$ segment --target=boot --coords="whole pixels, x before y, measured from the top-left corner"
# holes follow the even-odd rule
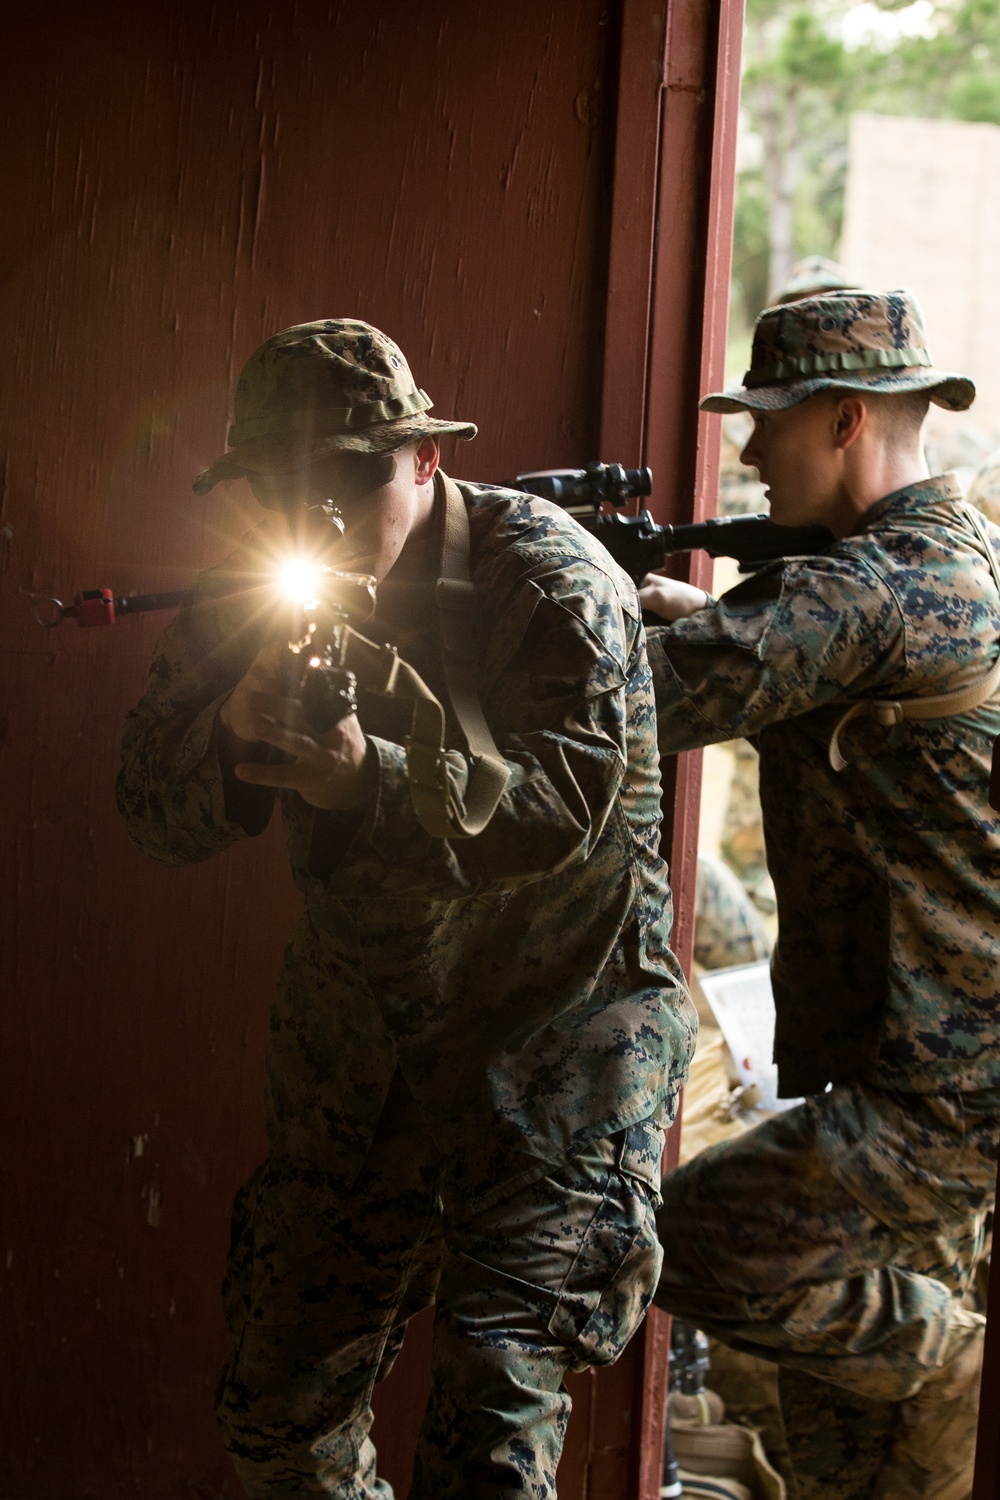
[[[954,1307],[944,1362],[930,1374],[916,1394],[900,1405],[896,1429],[885,1462],[874,1485],[873,1500],[968,1500],[972,1492],[985,1321],[984,1316]]]

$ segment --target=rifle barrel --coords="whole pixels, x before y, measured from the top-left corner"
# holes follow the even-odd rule
[[[191,590],[174,590],[141,595],[116,596],[114,600],[115,614],[120,615],[179,608]]]
[[[757,565],[789,556],[808,556],[824,551],[833,543],[834,537],[826,528],[818,525],[795,527],[778,525],[765,514],[711,518],[704,522],[662,527],[665,553],[705,550],[711,557],[732,557],[746,565]]]

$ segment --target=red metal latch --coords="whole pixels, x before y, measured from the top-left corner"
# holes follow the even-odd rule
[[[104,588],[84,591],[78,597],[76,602],[66,613],[75,617],[78,627],[114,625],[116,617],[114,596],[111,589]]]

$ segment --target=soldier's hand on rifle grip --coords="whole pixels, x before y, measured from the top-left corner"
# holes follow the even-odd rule
[[[255,738],[277,748],[294,759],[284,764],[265,765],[252,762],[238,763],[234,769],[238,780],[255,785],[297,791],[304,800],[319,810],[343,811],[362,806],[368,800],[369,784],[365,772],[368,745],[355,713],[350,713],[325,733],[319,734],[272,719],[268,713],[257,711],[253,723]],[[288,704],[288,699],[272,700],[269,695],[260,695],[260,708],[278,710],[278,704]]]
[[[262,764],[253,759],[237,760],[232,772],[239,781],[255,786],[297,791],[310,805],[323,810],[345,810],[363,805],[369,792],[364,772],[368,747],[356,713],[350,712],[326,732],[318,733],[307,726],[298,697],[290,697],[284,671],[287,647],[273,642],[262,650],[219,712],[221,726],[249,746],[264,743],[293,758],[284,763]]]
[[[690,615],[708,606],[713,601],[705,589],[658,573],[649,573],[643,579],[639,589],[639,599],[643,610],[653,613],[665,621],[672,622]]]
[[[298,698],[289,695],[287,646],[279,641],[266,644],[218,712],[218,721],[230,737],[229,756],[235,763],[230,769],[238,780],[250,785],[298,791],[305,801],[323,810],[345,810],[362,805],[367,799],[367,783],[363,773],[368,747],[355,712],[349,713],[325,733],[317,733],[306,724]],[[266,744],[295,758],[291,761],[259,764],[251,747]]]

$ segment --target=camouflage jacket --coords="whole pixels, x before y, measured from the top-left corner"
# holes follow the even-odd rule
[[[966,715],[881,727],[868,717],[852,720],[841,737],[848,768],[835,774],[826,758],[831,734],[846,705],[859,698],[914,697],[958,690],[977,680],[997,656],[1000,602],[981,544],[956,503],[961,493],[951,475],[910,486],[879,501],[866,515],[863,529],[818,556],[773,563],[700,612],[648,634],[661,748],[665,754],[738,736],[754,736],[760,753],[761,793],[768,862],[778,898],[779,936],[772,966],[778,1017],[775,1050],[784,1095],[810,1093],[860,1076],[882,1087],[929,1093],[1000,1085],[1000,1004],[996,985],[1000,918],[1000,830],[986,801],[992,741],[1000,730],[1000,696]]]
[[[444,842],[425,833],[410,802],[403,745],[409,715],[362,693],[359,713],[377,764],[377,786],[367,810],[355,817],[318,814],[295,794],[280,795],[291,865],[307,911],[287,950],[269,1043],[267,1109],[270,1132],[306,1155],[332,1140],[342,1161],[360,1162],[398,1062],[442,1151],[450,1154],[463,1143],[485,1163],[489,1146],[549,1159],[653,1114],[670,1115],[692,1048],[694,1016],[678,965],[667,945],[672,914],[665,866],[657,853],[660,793],[652,688],[635,589],[599,546],[559,508],[520,495],[462,485],[470,513],[481,698],[494,738],[510,769],[509,784],[487,829],[475,838]],[[253,533],[238,553],[200,578],[194,599],[159,642],[145,698],[127,719],[118,800],[133,840],[151,857],[171,863],[198,861],[248,835],[227,812],[226,789],[215,746],[215,713],[264,640],[238,596],[220,597],[220,581],[251,566]],[[380,588],[380,614],[366,630],[376,641],[390,638],[445,702],[432,586],[393,597],[392,574]],[[329,1061],[337,1102],[312,1103],[292,1083],[302,1050]],[[465,759],[452,755],[451,775],[465,775]]]

